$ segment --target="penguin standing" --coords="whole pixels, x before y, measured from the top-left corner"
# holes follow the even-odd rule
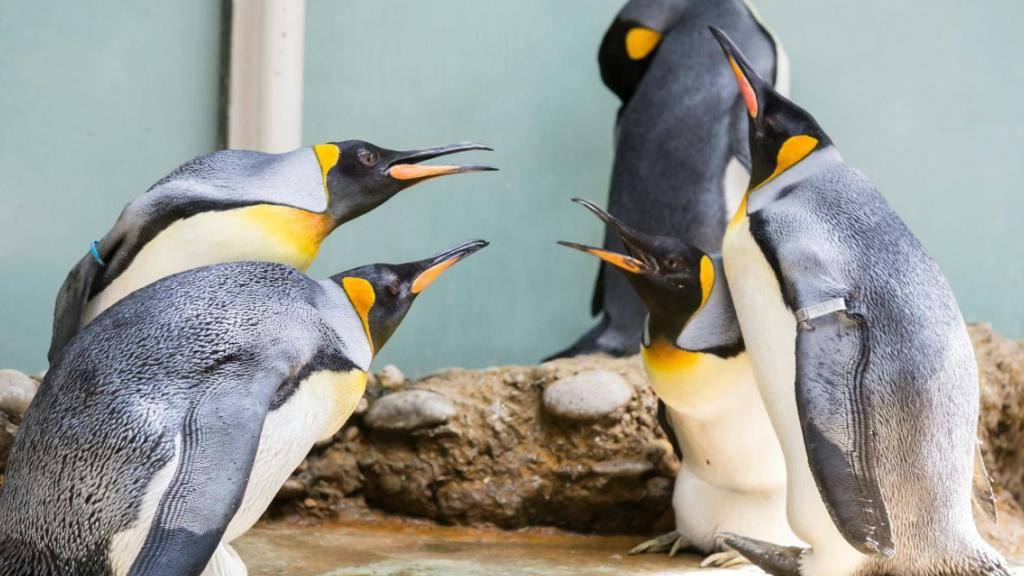
[[[745,189],[749,164],[743,108],[730,74],[715,64],[715,48],[706,44],[706,27],[714,22],[728,30],[751,56],[756,69],[787,94],[789,82],[788,62],[781,47],[745,0],[630,0],[621,10],[603,38],[598,57],[603,81],[622,101],[615,128],[615,152],[608,203],[609,212],[629,225],[642,227],[650,233],[678,238],[689,244],[718,253],[726,223]],[[625,277],[607,273],[607,265],[600,266],[591,308],[594,315],[602,314],[599,323],[559,356],[601,352],[619,356],[636,353],[646,311]],[[609,233],[604,242],[605,249],[622,250],[618,237]]]
[[[736,78],[748,115],[752,165],[749,189],[722,242],[725,271],[759,389],[784,451],[788,477],[787,510],[792,529],[810,548],[783,547],[742,536],[729,536],[727,543],[774,575],[970,575],[1009,574],[1003,560],[979,535],[972,517],[971,504],[979,397],[977,367],[963,319],[944,276],[914,236],[863,174],[844,163],[834,145],[812,116],[765,84],[724,32],[712,29]]]
[[[632,552],[661,552],[689,548],[707,555],[701,566],[728,566],[746,561],[733,550],[722,548],[719,531],[735,532],[789,545],[800,543],[787,524],[785,504],[786,474],[783,454],[759,395],[719,259],[674,238],[648,235],[624,224],[588,201],[576,200],[603,220],[624,244],[626,254],[565,242],[561,244],[590,253],[622,271],[649,310],[640,351],[651,387],[658,396],[662,426],[682,459],[673,494],[676,530],[639,545]]]
[[[280,155],[241,150],[225,150],[200,156],[180,166],[126,206],[112,229],[98,241],[69,273],[56,298],[52,337],[48,357],[51,364],[76,331],[127,294],[170,274],[210,264],[248,260],[278,262],[305,270],[311,265],[324,238],[338,226],[379,206],[404,188],[435,176],[494,169],[488,166],[418,165],[422,161],[455,152],[490,149],[479,144],[465,143],[414,151],[392,151],[358,140],[313,145]]]
[[[363,393],[371,360],[393,333],[417,296],[449,266],[487,245],[474,240],[422,261],[393,265],[367,265],[317,283],[292,268],[277,263],[239,262],[205,267],[177,274],[132,293],[84,329],[51,367],[20,427],[0,493],[0,573],[7,575],[124,575],[174,574],[244,575],[247,569],[228,544],[249,529],[263,513],[282,484],[316,442],[331,437],[349,417]]]

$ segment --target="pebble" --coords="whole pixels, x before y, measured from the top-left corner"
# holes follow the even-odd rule
[[[646,461],[627,459],[617,459],[598,462],[592,466],[591,471],[595,474],[612,477],[634,477],[641,476],[653,470],[653,466],[650,462]]]
[[[395,432],[409,432],[422,428],[435,426],[446,423],[456,412],[455,406],[444,396],[428,390],[404,390],[384,396],[372,404],[363,417],[364,425],[375,430]]]
[[[406,381],[406,377],[396,365],[386,365],[376,375],[379,385],[385,389],[395,389],[403,387]]]
[[[620,374],[606,370],[591,370],[560,379],[546,388],[543,395],[543,405],[550,414],[562,419],[574,421],[590,421],[604,418],[627,404],[633,396],[633,388]]]
[[[38,383],[28,376],[16,370],[6,369],[0,371],[0,410],[16,421],[20,421],[37,390]]]

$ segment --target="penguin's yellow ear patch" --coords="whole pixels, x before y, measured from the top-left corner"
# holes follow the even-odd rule
[[[708,300],[714,284],[715,278],[715,272],[713,263],[709,256],[705,255],[701,258],[699,277],[702,294],[700,305],[698,309],[702,308]]]
[[[789,138],[782,144],[777,155],[776,167],[773,173],[769,179],[773,178],[792,166],[798,163],[812,152],[819,142],[816,138],[806,135],[797,135]]]
[[[341,283],[363,325],[365,332],[370,343],[371,353],[373,350],[373,341],[368,319],[369,312],[375,302],[375,293],[372,284],[368,281],[362,278],[354,277],[344,277]]]
[[[625,46],[628,57],[632,60],[641,60],[647,57],[654,49],[658,45],[662,38],[662,34],[654,30],[643,27],[634,27],[627,32],[625,39]]]
[[[329,195],[329,191],[327,187],[327,174],[338,162],[340,155],[340,150],[338,145],[326,143],[313,146],[313,149],[321,169],[325,192]]]

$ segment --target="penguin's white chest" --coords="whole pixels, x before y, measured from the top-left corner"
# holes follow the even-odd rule
[[[207,212],[173,222],[139,250],[129,266],[102,291],[87,303],[83,319],[84,326],[106,309],[127,295],[166,276],[207,265],[240,261],[263,261],[283,263],[305,271],[315,258],[321,241],[329,233],[331,224],[327,216],[285,206],[257,205],[230,210]]]
[[[787,513],[789,522],[794,532],[837,566],[834,574],[851,574],[863,557],[848,545],[838,532],[824,504],[810,470],[796,403],[796,348],[797,324],[794,314],[785,303],[778,280],[768,260],[750,232],[748,217],[744,216],[729,227],[723,241],[723,261],[735,307],[760,393],[783,450],[787,473]]]
[[[649,380],[655,392],[665,402],[684,456],[683,465],[707,484],[726,490],[738,492],[784,490],[786,476],[784,458],[770,421],[760,397],[747,354],[725,359],[713,355],[680,352],[694,357],[676,370],[669,370],[645,360]]]
[[[301,382],[297,389],[283,405],[269,413],[265,421],[257,453],[242,502],[224,534],[223,542],[230,542],[247,531],[265,511],[280,488],[317,442],[331,437],[348,420],[365,390],[367,374],[357,368],[347,372],[321,371],[311,375]]]

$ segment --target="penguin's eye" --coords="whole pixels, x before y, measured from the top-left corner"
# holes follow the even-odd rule
[[[387,284],[387,289],[391,295],[396,297],[400,294],[401,290],[401,285],[397,280],[393,280]]]
[[[373,167],[378,161],[378,156],[373,152],[369,150],[365,149],[360,149],[357,153],[357,157],[360,162],[364,165],[368,167]]]
[[[664,259],[664,263],[667,268],[671,270],[675,270],[679,269],[680,265],[680,260],[673,256],[670,256]]]

